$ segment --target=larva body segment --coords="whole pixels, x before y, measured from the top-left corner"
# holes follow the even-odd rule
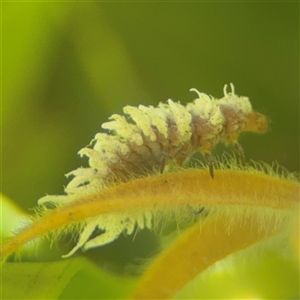
[[[109,130],[109,133],[97,133],[92,143],[93,147],[81,149],[78,154],[89,157],[89,168],[77,168],[66,176],[74,176],[65,189],[66,196],[47,196],[39,199],[39,205],[50,203],[59,206],[79,198],[85,195],[97,192],[113,183],[124,182],[139,176],[145,176],[156,171],[163,171],[170,161],[174,160],[180,164],[186,159],[198,151],[204,155],[208,162],[211,176],[213,177],[213,161],[210,155],[212,148],[219,142],[230,142],[234,145],[243,163],[244,157],[242,148],[238,143],[239,134],[244,131],[264,132],[267,127],[266,117],[252,110],[251,103],[247,97],[239,97],[234,92],[234,87],[231,83],[231,93],[227,93],[227,85],[224,86],[224,98],[216,99],[194,89],[190,91],[196,92],[198,97],[191,103],[184,106],[169,99],[166,103],[160,103],[157,107],[140,105],[139,107],[125,106],[124,111],[128,118],[115,114],[110,117],[110,121],[102,124],[102,128]],[[64,257],[70,256],[79,248],[87,249],[104,245],[113,241],[123,232],[130,234],[136,229],[152,228],[152,212],[144,212],[136,211],[130,212],[130,216],[126,213],[111,214],[103,215],[86,220],[85,224],[75,248]],[[95,237],[90,238],[95,229],[100,229],[105,232]]]
[[[156,136],[152,128],[151,127],[151,120],[148,115],[143,112],[143,111],[136,107],[129,106],[125,106],[123,110],[125,114],[130,115],[133,120],[136,124],[136,125],[142,132],[144,136],[150,139],[150,141],[154,141],[156,140]]]

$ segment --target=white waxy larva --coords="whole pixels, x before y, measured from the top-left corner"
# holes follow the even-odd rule
[[[151,127],[151,121],[149,117],[141,110],[139,108],[130,106],[127,106],[123,109],[125,113],[131,116],[131,118],[135,121],[136,125],[143,133],[147,138],[148,136],[151,141],[155,141],[156,140],[156,136],[152,128]]]
[[[187,141],[189,141],[192,133],[191,122],[192,118],[190,113],[186,110],[186,108],[178,103],[173,102],[172,100],[168,100],[168,103],[174,120],[177,125],[177,130],[179,134],[180,139],[178,139],[178,143],[179,145],[184,143]]]
[[[170,99],[165,103],[160,103],[157,107],[140,105],[139,107],[126,106],[123,111],[129,118],[115,114],[110,117],[110,121],[103,124],[102,128],[109,130],[109,133],[97,133],[90,147],[81,149],[78,154],[89,157],[89,168],[79,168],[69,173],[73,178],[65,188],[66,196],[47,196],[39,199],[39,205],[46,205],[50,203],[56,206],[60,206],[92,193],[96,193],[113,183],[125,182],[136,176],[146,176],[159,170],[164,171],[170,162],[175,160],[179,164],[196,152],[201,152],[206,159],[209,166],[210,176],[213,177],[213,160],[210,153],[214,146],[219,142],[231,142],[238,153],[242,164],[244,160],[243,148],[238,143],[239,134],[245,131],[256,132],[265,132],[267,128],[267,120],[265,116],[252,110],[251,103],[247,97],[236,96],[233,84],[230,84],[231,92],[227,92],[227,85],[224,86],[224,97],[217,99],[193,89],[189,90],[196,93],[198,98],[184,106]],[[115,240],[121,233],[132,234],[136,228],[142,229],[147,228],[152,229],[152,211],[144,212],[136,211],[129,214],[125,213],[108,214],[87,219],[76,245],[66,257],[70,256],[81,247],[85,250],[107,244]],[[105,231],[97,236],[90,238],[97,228]]]
[[[109,118],[115,121],[113,121],[102,124],[102,128],[111,130],[117,133],[118,136],[126,141],[126,140],[133,143],[137,145],[142,145],[143,141],[141,135],[137,133],[139,131],[137,127],[127,122],[125,118],[122,116],[115,114]]]
[[[156,127],[158,131],[159,134],[163,135],[164,138],[167,138],[168,130],[168,125],[166,121],[166,117],[160,110],[153,107],[152,106],[148,107],[141,105],[139,105],[139,109],[142,111],[150,118],[152,126]]]

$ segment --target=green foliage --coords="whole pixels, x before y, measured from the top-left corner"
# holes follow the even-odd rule
[[[184,287],[173,299],[181,299],[185,298],[192,299],[223,299],[225,294],[227,299],[296,299],[299,295],[299,266],[294,254],[290,253],[291,248],[287,247],[289,242],[286,238],[278,237],[269,241],[262,243],[251,248],[231,256],[219,262],[198,276]]]
[[[191,86],[220,97],[224,83],[234,82],[238,93],[248,95],[256,108],[272,118],[271,131],[264,137],[248,137],[242,141],[248,158],[269,162],[277,160],[291,171],[299,171],[299,14],[298,3],[288,2],[160,2],[4,2],[2,6],[2,74],[2,191],[24,209],[35,206],[37,199],[46,194],[59,194],[66,183],[62,175],[87,163],[76,156],[76,152],[88,143],[103,123],[113,113],[119,113],[124,105],[153,104],[167,100],[170,95],[183,103],[191,101],[193,97],[188,91]],[[42,298],[63,299],[114,298],[123,297],[132,286],[132,281],[124,278],[116,278],[96,267],[98,253],[106,257],[110,254],[112,247],[95,250],[90,261],[82,258],[63,261],[34,263],[8,263],[2,266],[2,295],[9,299]],[[13,219],[1,218],[6,227],[12,228]],[[122,250],[122,240],[116,247]],[[136,248],[143,248],[143,243],[137,244]],[[276,264],[276,258],[270,264]]]
[[[81,258],[51,262],[40,262],[8,263],[3,265],[2,271],[5,275],[2,280],[2,299],[116,299],[123,298],[129,291],[132,287],[133,280],[125,278],[117,278],[102,271],[86,259]]]
[[[3,168],[2,191],[25,209],[35,206],[37,199],[46,194],[59,194],[67,182],[62,175],[87,163],[75,155],[77,151],[87,144],[112,113],[120,113],[124,105],[150,104],[155,105],[171,96],[182,103],[191,101],[195,96],[188,91],[192,87],[221,97],[224,83],[234,82],[238,94],[247,95],[256,109],[271,118],[271,131],[262,137],[248,135],[242,142],[248,159],[261,160],[269,162],[276,160],[291,171],[299,170],[299,113],[298,82],[299,48],[298,3],[277,3],[191,2],[133,3],[127,2],[4,2],[2,6],[3,79],[2,86]]]

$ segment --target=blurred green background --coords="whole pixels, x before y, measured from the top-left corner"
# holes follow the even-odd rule
[[[269,132],[264,136],[244,135],[241,140],[247,159],[262,160],[269,163],[276,160],[291,171],[299,171],[299,3],[295,2],[160,2],[4,2],[2,6],[2,160],[2,191],[26,210],[36,205],[37,199],[47,194],[60,194],[68,181],[64,174],[82,165],[86,167],[87,161],[76,156],[77,151],[87,145],[112,113],[120,113],[125,105],[154,105],[169,98],[183,102],[191,102],[196,96],[188,91],[193,87],[217,97],[221,97],[224,83],[235,83],[237,94],[249,96],[254,108],[270,117],[272,121]],[[218,148],[216,152],[222,152],[224,148]]]

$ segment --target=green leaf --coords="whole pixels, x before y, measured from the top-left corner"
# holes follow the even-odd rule
[[[1,201],[0,209],[1,221],[1,228],[0,233],[1,239],[4,239],[8,237],[11,237],[13,232],[16,228],[23,220],[23,227],[25,222],[29,220],[29,216],[23,211],[7,197],[4,195],[0,193]]]
[[[27,262],[19,263],[7,263],[2,266],[2,299],[96,299],[114,299],[123,297],[128,293],[132,286],[133,280],[125,278],[118,278],[102,271],[83,257],[72,259],[59,261],[38,263]]]
[[[184,298],[191,299],[222,299],[226,295],[226,299],[299,299],[299,258],[290,242],[289,237],[280,235],[265,241],[229,256],[215,264],[205,271],[198,275],[195,279],[191,281],[180,291],[175,295],[174,299],[180,299]]]

